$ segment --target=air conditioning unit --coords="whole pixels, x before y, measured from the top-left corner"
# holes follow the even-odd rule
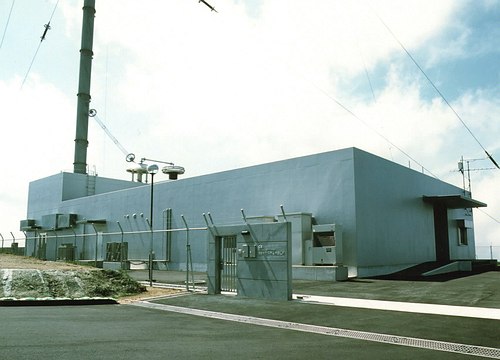
[[[77,216],[76,214],[51,214],[47,215],[42,215],[42,227],[46,229],[63,229],[70,228],[76,224]]]
[[[46,215],[43,215],[42,218],[42,227],[45,229],[56,229],[58,228],[57,223],[58,215],[60,214],[50,214]]]
[[[24,220],[21,220],[20,223],[20,231],[25,231],[35,229],[37,228],[36,224],[36,220],[32,219],[28,219]]]
[[[70,228],[74,226],[76,224],[77,216],[76,214],[59,214],[57,217],[57,228],[62,229],[66,228]]]

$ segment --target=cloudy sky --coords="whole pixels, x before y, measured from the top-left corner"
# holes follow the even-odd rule
[[[137,156],[173,162],[186,168],[187,177],[354,146],[461,187],[463,178],[456,165],[462,156],[469,161],[473,197],[488,204],[488,208],[474,212],[478,246],[500,245],[500,171],[486,158],[485,149],[500,163],[500,1],[496,0],[414,0],[375,1],[319,0],[210,0],[217,13],[195,0],[96,0],[96,11],[91,106],[124,148]],[[0,5],[0,148],[5,166],[0,189],[0,233],[7,238],[18,234],[19,220],[26,217],[28,182],[64,171],[72,171],[73,165],[80,39],[83,0],[1,0]],[[94,120],[90,119],[88,161],[90,168],[100,176],[129,179],[123,154]],[[459,115],[453,113],[401,46],[407,50]],[[43,42],[39,41],[49,20],[51,25]]]

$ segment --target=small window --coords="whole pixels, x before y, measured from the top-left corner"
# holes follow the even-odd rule
[[[472,221],[463,219],[458,219],[457,222],[458,241],[458,245],[468,245],[468,229],[472,228]]]
[[[462,226],[459,226],[458,229],[458,244],[461,245],[468,245],[468,239],[467,232],[467,228]]]

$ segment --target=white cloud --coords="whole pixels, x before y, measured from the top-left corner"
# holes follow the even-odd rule
[[[220,14],[209,13],[202,7],[188,3],[166,9],[164,4],[155,3],[139,8],[127,2],[117,10],[111,2],[98,7],[96,26],[96,54],[111,48],[111,64],[123,60],[126,65],[117,77],[108,79],[108,92],[121,100],[111,99],[121,107],[106,119],[126,146],[134,151],[165,154],[168,160],[187,161],[195,174],[235,165],[246,165],[346,146],[360,146],[387,156],[389,150],[394,155],[395,149],[325,96],[322,91],[339,100],[392,141],[424,163],[447,142],[446,134],[460,126],[439,99],[429,103],[421,97],[419,74],[401,75],[402,68],[392,67],[386,88],[379,94],[376,104],[364,104],[344,93],[337,79],[349,79],[380,62],[401,55],[401,50],[365,2],[347,3],[343,2],[287,3],[276,1],[264,2],[260,10],[262,19],[248,18],[241,7],[222,1],[217,4]],[[450,15],[457,11],[454,2],[378,2],[374,8],[408,48],[415,48],[447,26]],[[103,105],[103,74],[94,76],[93,105]],[[198,164],[203,155],[212,158],[210,166]],[[147,18],[148,22],[133,26],[135,19]],[[416,135],[425,139],[425,146],[415,141]],[[240,146],[243,134],[245,146]],[[140,138],[152,140],[140,143]]]
[[[500,199],[500,188],[498,185],[500,182],[500,170],[484,170],[480,172],[472,172],[471,177],[473,196],[475,198],[480,199],[488,204],[488,207],[474,211],[475,232],[476,244],[483,245],[493,245],[500,247],[499,238],[500,240],[500,227],[498,221],[500,214],[500,206],[499,202],[494,200]],[[481,164],[489,164],[484,162]]]
[[[318,86],[335,97],[340,90],[334,79],[349,77],[365,70],[358,46],[367,47],[370,53],[367,66],[371,67],[399,48],[379,22],[372,32],[373,23],[378,21],[367,9],[366,3],[325,2],[301,3],[264,2],[261,9],[262,18],[258,20],[247,18],[241,8],[222,0],[217,6],[223,9],[219,14],[208,14],[189,3],[164,12],[156,3],[148,7],[121,6],[117,13],[110,2],[97,10],[107,27],[97,37],[102,52],[104,44],[119,44],[129,64],[122,77],[116,79],[116,89],[122,100],[122,106],[133,112],[144,110],[140,120],[127,124],[136,133],[149,134],[147,127],[154,127],[157,134],[167,133],[194,138],[192,152],[206,153],[216,143],[214,137],[222,139],[243,129],[248,144],[255,142],[257,146],[248,146],[249,150],[234,148],[233,152],[243,159],[256,158],[250,162],[266,160],[255,153],[265,154],[269,160],[279,157],[299,155],[301,149],[308,148],[310,152],[328,149],[331,143],[350,146],[337,130],[348,127],[367,133],[349,115],[341,111],[314,87]],[[396,19],[388,16],[387,22],[403,22],[408,32],[405,36],[409,43],[417,43],[441,26],[439,22],[450,10],[450,3],[443,3],[439,7],[429,3],[424,4],[417,15],[408,9],[401,7],[402,15]],[[391,13],[388,9],[397,3],[379,3],[381,17]],[[150,20],[139,28],[129,25],[143,15]],[[417,20],[426,16],[426,26],[422,26]],[[286,136],[273,136],[285,130]],[[351,106],[351,99],[345,99],[347,106]],[[432,15],[425,15],[432,6]],[[233,138],[235,145],[240,141]]]
[[[26,218],[26,211],[29,181],[58,173],[66,163],[69,167],[73,160],[74,116],[73,105],[66,95],[50,84],[41,82],[34,74],[31,80],[25,84],[21,91],[21,78],[15,78],[6,82],[0,80],[0,97],[2,101],[2,129],[0,133],[0,152],[3,156],[4,161],[0,197],[2,205],[0,208],[1,232],[18,230],[20,220]]]
[[[214,13],[195,0],[173,2],[155,1],[110,0],[96,3],[95,33],[91,107],[97,108],[99,116],[124,147],[138,156],[170,161],[186,167],[187,176],[201,174],[345,147],[356,146],[406,165],[409,160],[371,129],[375,129],[443,179],[460,186],[462,178],[452,171],[460,156],[471,157],[482,156],[481,151],[440,98],[430,99],[421,93],[426,85],[418,71],[408,74],[408,59],[371,9],[378,14],[410,51],[421,51],[432,55],[432,43],[446,32],[461,32],[454,15],[460,14],[466,3],[453,1],[262,1],[258,16],[248,17],[244,4],[227,0],[218,0],[213,4],[220,13]],[[47,161],[48,165],[33,164],[34,171],[9,186],[22,195],[28,191],[15,186],[72,167],[76,95],[62,93],[44,80],[34,78],[20,94],[14,80],[0,83],[0,95],[9,100],[7,113],[21,125],[24,118],[45,120],[29,122],[37,136],[16,128],[26,146],[9,142],[26,161],[32,161],[33,153]],[[499,113],[500,105],[494,94],[478,90],[463,95],[453,105],[489,149],[498,150],[498,121],[493,116]],[[124,156],[94,121],[90,119],[88,163],[97,165],[98,175],[126,178]],[[387,77],[378,88],[376,101],[367,102],[351,90],[369,86],[351,83],[382,63],[388,70]],[[65,35],[79,45],[82,10],[80,1],[66,1],[58,4],[66,20]],[[495,192],[494,181],[479,173],[477,198],[492,205],[493,215],[498,218],[497,201],[488,201]],[[449,57],[460,57],[461,48],[469,42],[466,32],[444,49]],[[476,214],[477,225],[492,235],[496,225]],[[440,65],[443,53],[425,59],[426,64]],[[361,123],[332,100],[337,99],[361,118]],[[40,145],[40,138],[53,138],[50,147]]]

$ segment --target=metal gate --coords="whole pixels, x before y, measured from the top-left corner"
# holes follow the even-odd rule
[[[220,237],[220,290],[226,292],[230,292],[237,293],[237,247],[236,236],[224,236]]]
[[[33,252],[35,257],[39,259],[46,260],[46,256],[47,238],[47,233],[40,233],[38,237],[38,238],[35,239],[34,246],[34,250]]]

